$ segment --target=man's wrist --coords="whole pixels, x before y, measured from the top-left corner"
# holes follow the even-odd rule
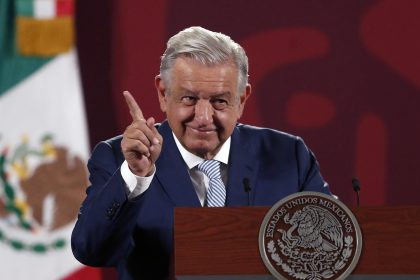
[[[152,171],[150,176],[139,176],[133,173],[130,169],[128,165],[127,161],[124,161],[120,169],[121,174],[127,186],[128,192],[129,192],[128,196],[129,198],[133,198],[141,194],[146,191],[149,187],[153,179],[156,169],[154,165],[152,167]]]

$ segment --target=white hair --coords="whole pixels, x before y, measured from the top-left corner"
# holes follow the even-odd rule
[[[248,83],[248,59],[244,50],[239,44],[235,42],[228,36],[224,34],[211,31],[201,27],[195,26],[183,30],[170,38],[167,43],[167,47],[161,58],[160,74],[165,84],[170,85],[170,71],[175,62],[178,57],[182,56],[190,58],[204,65],[211,66],[232,62],[236,67],[238,71],[238,90],[241,94]]]

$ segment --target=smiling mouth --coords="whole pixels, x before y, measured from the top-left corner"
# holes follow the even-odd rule
[[[189,126],[186,127],[190,129],[194,132],[200,134],[207,134],[211,133],[216,132],[216,129],[214,128],[196,128]]]

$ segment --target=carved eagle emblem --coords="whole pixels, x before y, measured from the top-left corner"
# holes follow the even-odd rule
[[[309,205],[295,212],[291,218],[290,218],[289,214],[285,215],[284,222],[292,226],[286,231],[282,229],[277,230],[282,233],[282,239],[288,246],[292,248],[296,246],[307,249],[313,249],[317,251],[323,251],[330,252],[343,248],[343,230],[338,220],[333,215],[323,208],[313,205]]]

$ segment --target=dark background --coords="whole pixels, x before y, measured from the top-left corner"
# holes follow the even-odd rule
[[[340,0],[297,0],[231,1],[165,0],[144,1],[132,0],[78,0],[76,4],[77,41],[90,135],[91,146],[102,140],[121,134],[131,120],[122,95],[123,90],[129,90],[134,94],[146,117],[153,116],[160,121],[164,119],[158,105],[154,82],[167,39],[182,29],[195,25],[228,34],[246,49],[250,62],[250,79],[254,92],[248,103],[242,122],[275,128],[301,136],[318,157],[324,178],[329,182],[334,193],[350,207],[355,207],[356,200],[351,183],[353,176],[361,180],[361,205],[417,205],[420,201],[418,180],[420,152],[420,115],[418,111],[420,104],[420,1],[412,0]],[[109,270],[102,270],[101,279],[115,279],[115,274]],[[98,275],[94,270],[85,269],[68,279],[78,279],[88,271]]]
[[[316,155],[320,163],[322,173],[334,192],[349,206],[354,206],[356,201],[351,184],[353,176],[361,180],[361,205],[376,205],[419,204],[417,175],[420,155],[419,107],[420,103],[420,18],[420,1],[389,1],[357,0],[329,1],[325,0],[205,1],[189,0],[179,1],[143,1],[79,0],[76,7],[79,57],[92,147],[99,141],[121,133],[131,121],[121,93],[125,88],[134,94],[146,116],[153,116],[160,121],[165,118],[160,111],[154,86],[154,77],[158,73],[160,58],[168,38],[184,28],[195,25],[228,34],[246,49],[250,62],[250,79],[254,92],[248,103],[242,122],[275,128],[301,136]]]

